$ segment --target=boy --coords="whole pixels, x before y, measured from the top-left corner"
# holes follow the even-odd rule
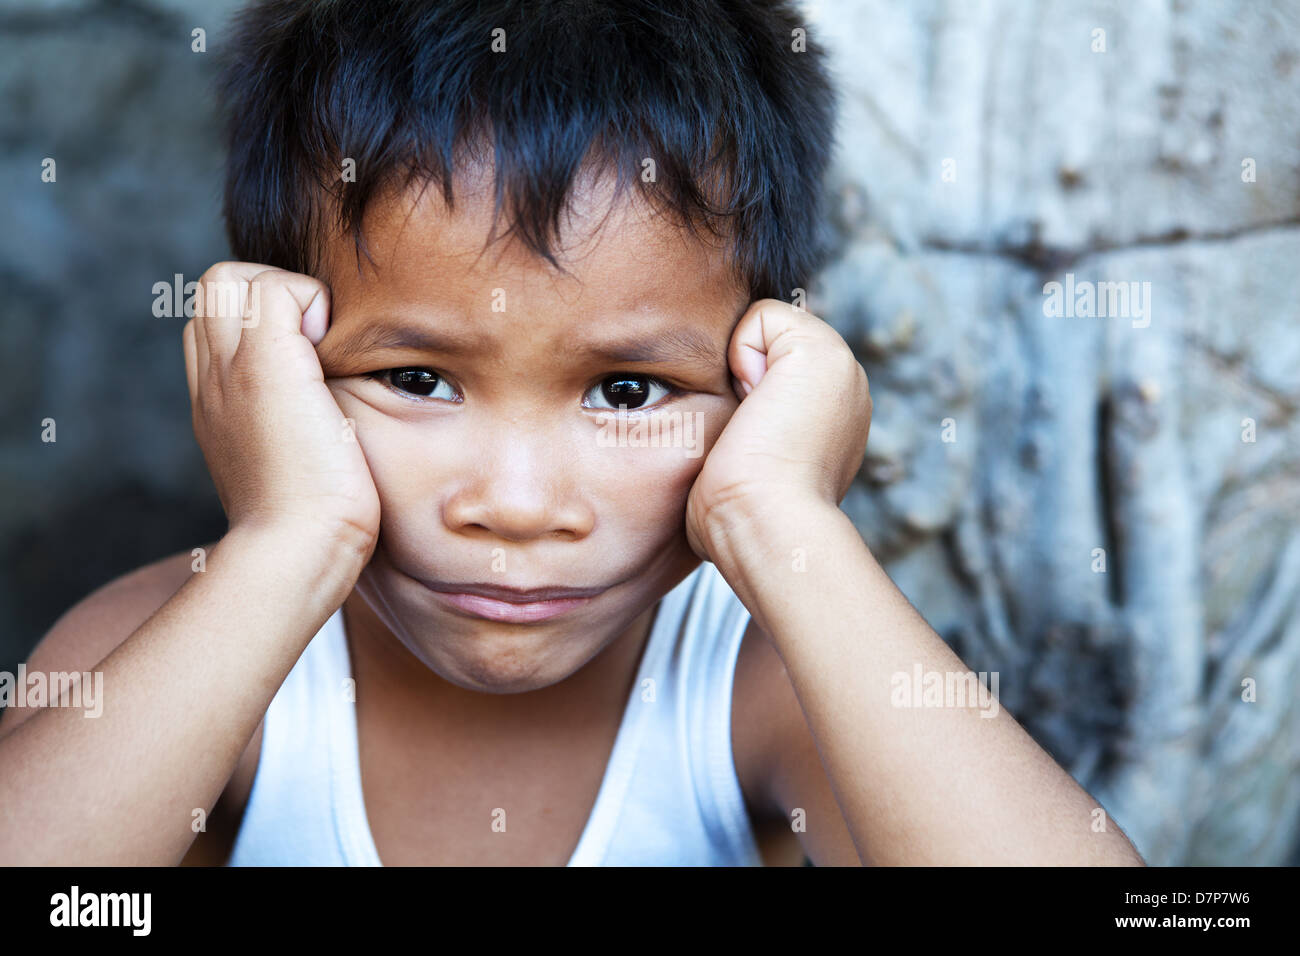
[[[94,864],[729,864],[809,858],[816,863],[1142,863],[1117,826],[1094,831],[1094,802],[999,708],[911,708],[896,695],[896,675],[965,671],[879,568],[839,506],[863,457],[871,412],[865,373],[828,324],[780,301],[811,274],[817,189],[828,158],[834,102],[816,52],[799,43],[800,21],[783,3],[476,3],[277,0],[246,10],[221,85],[231,147],[225,215],[237,258],[208,270],[182,340],[196,434],[230,524],[198,564],[188,552],[122,577],[66,613],[33,653],[28,670],[102,670],[108,699],[97,721],[64,708],[13,711],[0,726],[0,861]],[[514,229],[494,240],[497,213],[508,207]]]

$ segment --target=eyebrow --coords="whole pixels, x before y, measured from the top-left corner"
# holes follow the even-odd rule
[[[577,353],[613,364],[664,363],[694,367],[708,372],[715,371],[726,364],[725,355],[717,349],[707,334],[692,326],[678,326],[659,332],[648,338],[583,344],[572,349]],[[373,351],[408,350],[459,356],[486,351],[490,342],[483,337],[452,334],[441,330],[379,324],[363,324],[329,345],[330,354],[337,358]]]

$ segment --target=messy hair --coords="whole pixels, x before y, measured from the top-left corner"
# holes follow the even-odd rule
[[[493,150],[495,207],[492,234],[504,211],[518,240],[563,273],[552,249],[576,179],[589,165],[616,173],[616,200],[632,182],[652,207],[692,233],[701,227],[728,242],[733,276],[755,298],[789,298],[824,262],[822,181],[831,151],[836,100],[824,59],[793,4],[784,0],[257,0],[236,13],[225,46],[216,90],[228,150],[222,211],[233,256],[307,274],[319,274],[324,236],[330,229],[351,233],[359,256],[366,251],[362,222],[369,202],[389,188],[435,184],[454,210],[452,182],[459,161]]]

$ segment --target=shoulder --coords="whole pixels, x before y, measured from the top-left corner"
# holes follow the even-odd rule
[[[92,669],[107,657],[180,589],[192,574],[191,552],[182,552],[133,570],[103,585],[65,611],[55,622],[26,659],[30,669],[55,671],[84,671]],[[10,729],[31,712],[24,712],[7,718]]]

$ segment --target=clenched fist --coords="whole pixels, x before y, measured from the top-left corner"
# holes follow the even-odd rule
[[[310,546],[337,546],[368,561],[379,530],[381,504],[362,450],[326,384],[315,349],[329,326],[330,298],[327,286],[312,277],[254,263],[218,262],[200,278],[195,315],[184,327],[183,340],[194,430],[231,527],[279,531]]]

